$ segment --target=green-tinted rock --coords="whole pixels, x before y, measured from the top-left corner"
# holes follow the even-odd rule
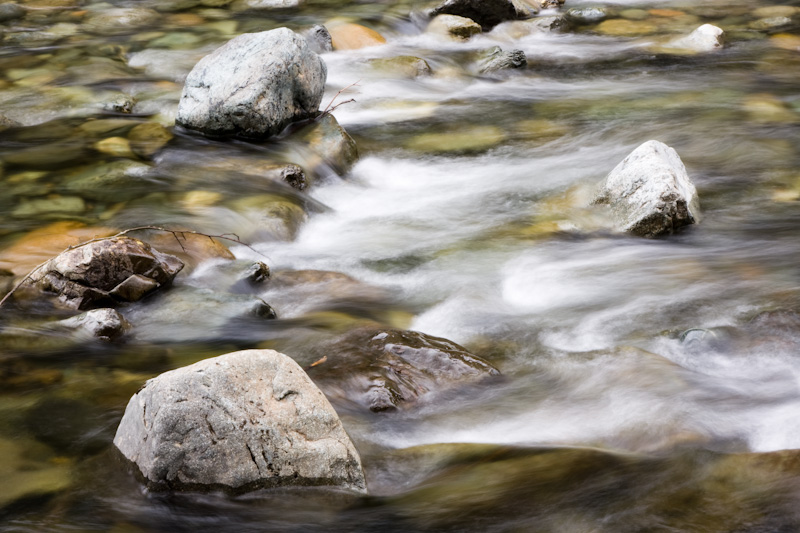
[[[159,12],[144,8],[112,8],[98,13],[92,16],[89,20],[84,23],[83,27],[85,31],[102,35],[113,35],[133,33],[136,29],[150,27],[157,23],[160,18]]]
[[[602,22],[595,28],[597,32],[608,35],[617,36],[631,36],[646,35],[654,33],[658,30],[657,26],[649,22],[623,19],[610,19]]]
[[[15,217],[26,218],[47,215],[78,215],[84,213],[86,209],[85,201],[82,198],[73,196],[67,196],[53,195],[46,198],[39,198],[31,200],[24,200],[12,211],[11,215]]]
[[[432,73],[431,67],[424,59],[413,56],[396,56],[398,57],[374,59],[369,61],[369,66],[373,69],[381,73],[383,77],[404,78],[413,79],[422,76],[426,76]]]
[[[44,446],[29,439],[14,439],[0,438],[0,456],[4,457],[0,464],[0,477],[3,481],[3,489],[0,493],[0,509],[17,500],[28,497],[59,492],[71,486],[70,465],[69,461],[53,461],[53,454]]]
[[[133,151],[138,155],[145,158],[151,158],[165,146],[166,146],[173,137],[172,133],[167,129],[161,125],[156,123],[144,123],[133,128],[128,135],[128,140]]]
[[[15,3],[10,2],[6,3],[0,3],[0,23],[13,20],[19,19],[25,16],[27,12],[24,8]]]
[[[67,175],[61,185],[62,190],[90,199],[107,202],[119,202],[129,200],[141,196],[144,192],[152,190],[153,183],[144,177],[151,167],[135,162],[122,160],[84,168]]]
[[[202,38],[197,34],[186,32],[173,32],[153,40],[149,43],[150,47],[155,48],[182,49],[192,49],[197,47],[202,42]]]
[[[436,154],[441,153],[473,153],[485,151],[499,145],[505,140],[506,136],[500,128],[493,126],[465,126],[456,128],[452,132],[440,133],[424,133],[416,136],[405,143],[406,148],[419,152]]]
[[[347,173],[358,159],[358,150],[355,142],[346,131],[336,120],[332,114],[324,114],[319,117],[292,135],[290,141],[305,144],[305,148],[311,151],[312,156],[303,160],[295,160],[296,163],[309,169],[315,169],[322,163],[328,164],[341,174]]]
[[[441,14],[433,18],[427,28],[427,32],[447,36],[459,40],[466,40],[473,36],[482,32],[481,26],[474,21],[468,18],[460,16],[447,14]]]

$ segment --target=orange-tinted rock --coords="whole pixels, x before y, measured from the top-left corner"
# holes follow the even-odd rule
[[[376,31],[361,25],[352,23],[346,23],[329,27],[334,50],[349,50],[380,45],[386,43],[386,39],[381,34]]]
[[[88,227],[79,222],[69,221],[62,221],[50,224],[32,231],[20,238],[10,246],[0,251],[0,268],[9,270],[17,276],[24,276],[36,266],[57,255],[69,247],[74,246],[94,238],[110,236],[118,232],[114,229],[94,226]]]

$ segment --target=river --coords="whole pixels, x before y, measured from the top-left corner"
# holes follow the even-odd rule
[[[419,2],[307,1],[296,7],[258,10],[244,0],[94,3],[89,0],[29,0],[25,16],[0,23],[0,115],[18,124],[0,133],[0,263],[9,287],[31,268],[67,246],[104,232],[151,224],[236,236],[247,245],[225,241],[239,262],[265,261],[273,272],[316,269],[350,276],[346,285],[319,283],[287,291],[269,285],[255,293],[279,314],[275,321],[240,319],[225,297],[206,306],[178,296],[144,301],[129,310],[134,329],[124,343],[81,342],[47,327],[41,309],[2,314],[0,327],[0,532],[80,531],[533,531],[578,532],[667,531],[797,531],[800,526],[800,146],[800,2],[753,0],[568,2],[540,17],[599,5],[613,24],[583,23],[564,31],[521,32],[504,26],[459,42],[426,32]],[[451,339],[495,365],[503,378],[446,394],[412,409],[380,414],[343,409],[339,413],[363,460],[369,496],[322,488],[272,489],[242,496],[146,491],[110,444],[128,400],[148,378],[201,359],[244,348],[274,348],[300,360],[321,338],[365,321]],[[306,164],[311,156],[291,138],[257,144],[204,139],[172,126],[184,78],[198,59],[237,34],[286,26],[299,31],[336,17],[367,26],[385,36],[386,45],[322,53],[329,74],[323,104],[340,104],[332,113],[357,143],[361,159],[344,176],[322,164],[302,193],[247,174],[269,162]],[[600,182],[632,149],[653,138],[677,150],[699,192],[702,221],[666,238],[642,239],[613,231],[607,212],[590,203]],[[219,289],[227,260],[211,252],[197,254],[174,284],[206,295]],[[725,47],[707,54],[674,53],[658,46],[707,22],[725,30]],[[97,142],[122,138],[139,123],[160,123],[173,138],[147,157]],[[476,70],[480,54],[496,46],[525,52],[527,67],[483,74]],[[399,56],[423,57],[433,73],[414,77],[375,67],[371,60]],[[134,185],[90,180],[121,161],[145,179]],[[124,24],[100,16],[120,7],[158,9],[160,16]]]

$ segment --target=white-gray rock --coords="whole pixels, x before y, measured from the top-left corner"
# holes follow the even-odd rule
[[[71,331],[74,337],[79,340],[98,339],[108,341],[114,340],[122,336],[130,330],[131,325],[120,313],[113,309],[107,308],[102,308],[89,311],[68,319],[62,320],[50,325],[50,329]]]
[[[264,32],[239,35],[197,63],[187,78],[178,109],[176,121],[179,125],[213,136],[235,136],[247,138],[264,138],[279,133],[291,122],[307,118],[317,112],[322,98],[327,72],[324,62],[312,51],[303,37],[284,27]]]
[[[671,233],[683,226],[699,222],[700,213],[697,192],[687,173],[683,163],[675,150],[659,141],[651,140],[638,147],[609,173],[593,203],[610,205],[618,229],[643,237],[654,237]]]
[[[168,372],[148,381],[142,389],[131,398],[113,441],[124,456],[134,463],[151,488],[179,490],[221,489],[233,492],[244,492],[258,488],[289,485],[337,485],[360,491],[366,488],[359,456],[330,403],[302,369],[289,357],[272,350],[246,350],[208,359]]]
[[[668,45],[669,48],[674,48],[697,53],[711,52],[722,48],[723,44],[724,33],[722,29],[716,26],[709,24],[703,24],[687,36],[671,41]]]

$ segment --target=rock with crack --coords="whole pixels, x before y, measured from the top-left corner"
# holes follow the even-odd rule
[[[233,39],[197,63],[187,78],[177,111],[176,124],[211,136],[261,139],[278,134],[292,122],[309,118],[318,112],[327,75],[326,66],[317,54],[313,52],[303,37],[284,27],[264,32],[243,34]]]
[[[366,326],[355,330],[322,347],[318,353],[324,357],[308,370],[310,376],[335,403],[354,405],[377,412],[412,406],[425,395],[477,382],[487,377],[499,375],[499,371],[482,359],[470,353],[463,347],[449,340],[411,331]]]
[[[630,154],[609,173],[593,203],[610,205],[617,229],[639,236],[651,238],[672,233],[683,226],[699,222],[700,214],[697,191],[687,173],[683,163],[675,150],[659,141],[650,140],[640,146]]]
[[[80,245],[65,251],[36,269],[21,287],[22,298],[53,296],[59,305],[67,308],[84,310],[115,305],[120,303],[137,301],[162,286],[169,285],[184,265],[181,260],[173,256],[161,253],[138,239],[123,236],[101,239]]]
[[[148,381],[142,389],[131,398],[113,442],[126,458],[135,464],[150,488],[174,490],[222,490],[239,493],[266,487],[294,485],[334,485],[362,492],[366,487],[359,456],[330,403],[299,366],[288,356],[272,350],[246,350],[208,359],[168,372]]]

